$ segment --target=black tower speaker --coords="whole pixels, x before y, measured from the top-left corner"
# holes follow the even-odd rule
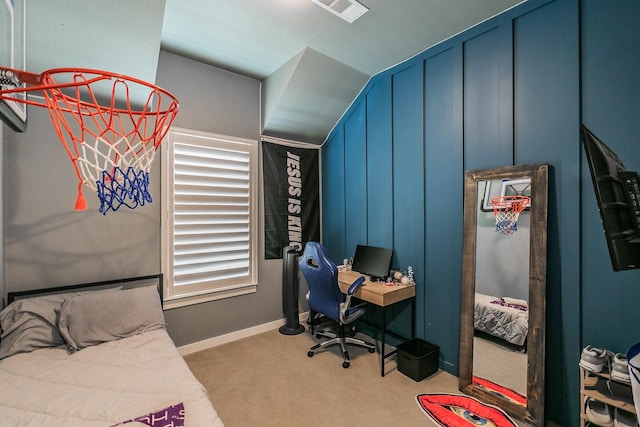
[[[305,327],[299,324],[299,318],[298,302],[299,294],[298,263],[299,253],[291,246],[283,247],[282,294],[283,313],[285,314],[286,323],[278,329],[280,333],[286,335],[296,335],[305,331]]]

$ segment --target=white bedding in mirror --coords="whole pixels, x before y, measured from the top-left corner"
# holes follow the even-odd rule
[[[528,309],[520,309],[494,303],[499,297],[491,296],[476,292],[475,297],[474,320],[474,329],[484,332],[502,339],[513,345],[521,346],[525,343],[528,332]]]

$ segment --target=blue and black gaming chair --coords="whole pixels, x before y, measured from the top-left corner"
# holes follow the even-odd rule
[[[315,349],[324,348],[336,344],[340,345],[343,356],[343,367],[347,369],[350,365],[350,360],[346,344],[356,345],[367,348],[370,353],[375,352],[375,345],[357,338],[345,336],[345,326],[351,323],[364,314],[365,310],[361,307],[351,307],[351,298],[364,281],[366,277],[359,277],[348,289],[346,296],[342,293],[338,284],[338,271],[336,266],[326,255],[323,245],[317,242],[308,242],[305,246],[304,252],[299,261],[299,267],[304,276],[309,288],[308,298],[310,311],[310,319],[314,319],[317,314],[321,314],[334,321],[336,325],[336,333],[328,331],[317,331],[316,338],[326,337],[331,339],[313,346],[308,352],[308,356],[313,357]]]

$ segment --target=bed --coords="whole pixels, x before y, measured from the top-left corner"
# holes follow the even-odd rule
[[[515,346],[524,346],[526,342],[528,331],[528,305],[526,301],[505,297],[497,297],[475,292],[474,321],[474,330],[479,331],[501,339]]]
[[[87,292],[85,285],[58,288],[50,295],[22,295],[0,312],[1,337],[0,350],[0,426],[118,426],[122,425],[169,426],[207,426],[222,427],[223,423],[212,406],[205,389],[193,375],[166,331],[162,309],[157,287],[162,281],[162,275],[157,275],[101,283],[102,289],[94,290],[94,283],[88,285],[93,289]],[[9,301],[16,296],[9,294]]]

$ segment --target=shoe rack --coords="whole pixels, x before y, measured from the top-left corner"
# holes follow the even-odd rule
[[[580,421],[580,426],[585,427],[587,423],[593,424],[586,418],[585,405],[585,401],[586,397],[605,403],[612,407],[620,409],[634,415],[636,414],[633,399],[632,389],[630,384],[610,379],[609,373],[595,373],[580,367],[580,400],[581,404]]]

